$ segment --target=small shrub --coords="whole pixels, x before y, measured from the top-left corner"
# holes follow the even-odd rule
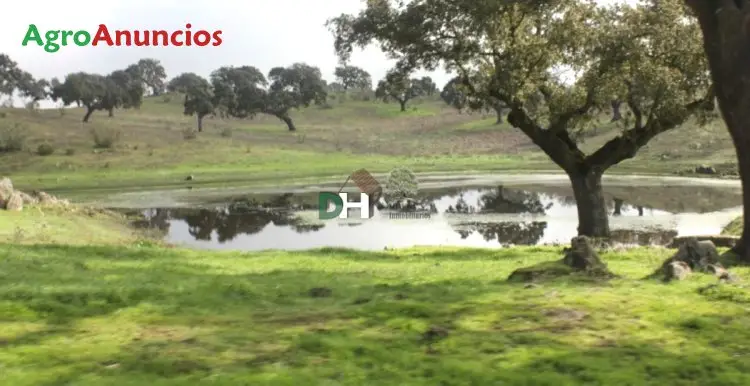
[[[182,130],[183,139],[187,140],[191,140],[197,138],[197,130],[191,127],[187,127]]]
[[[167,95],[163,95],[162,98],[163,103],[170,103],[172,99],[171,95],[165,94]]]
[[[14,123],[6,125],[0,126],[0,152],[18,152],[23,150],[25,146],[27,127],[18,123]]]
[[[66,148],[65,155],[67,156],[71,156],[75,155],[76,151],[76,150],[72,148],[68,148],[67,150]]]
[[[114,146],[120,139],[121,134],[119,130],[113,128],[103,127],[97,127],[91,129],[91,133],[95,148],[104,149],[109,149],[114,147]]]
[[[37,146],[37,154],[41,156],[46,156],[51,155],[53,154],[55,150],[53,146],[52,145],[47,143],[44,143]]]
[[[221,136],[227,138],[232,137],[233,132],[231,128],[224,128],[221,133]]]

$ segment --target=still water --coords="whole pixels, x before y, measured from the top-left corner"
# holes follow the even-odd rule
[[[348,219],[318,220],[317,192],[310,192],[214,195],[199,202],[193,202],[187,207],[166,207],[142,209],[148,219],[138,225],[159,230],[168,242],[196,248],[251,250],[276,249],[296,250],[328,246],[373,249],[421,245],[493,247],[566,243],[576,235],[577,213],[572,193],[565,183],[435,187],[420,190],[419,202],[430,212],[430,219],[392,219],[388,209],[376,210],[373,218],[361,221],[356,210],[352,210]],[[718,234],[724,226],[741,212],[741,192],[737,186],[686,184],[649,184],[620,183],[605,188],[613,236],[617,241],[627,244],[668,244],[674,236]]]

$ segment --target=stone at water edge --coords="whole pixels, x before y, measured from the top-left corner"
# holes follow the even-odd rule
[[[7,201],[5,209],[9,211],[19,211],[23,210],[23,198],[20,192],[14,192]]]

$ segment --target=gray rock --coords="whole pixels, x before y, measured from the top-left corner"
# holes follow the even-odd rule
[[[6,177],[2,177],[0,180],[0,202],[6,202],[14,191],[13,185],[10,179]]]
[[[23,195],[19,192],[14,192],[6,202],[6,210],[11,211],[19,211],[23,210]]]

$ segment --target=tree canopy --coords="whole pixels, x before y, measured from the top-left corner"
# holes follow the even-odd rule
[[[601,187],[601,175],[610,167],[631,157],[654,136],[678,126],[691,116],[713,106],[713,97],[697,24],[684,12],[683,4],[677,0],[649,1],[635,6],[621,5],[601,7],[590,1],[557,1],[541,6],[535,3],[456,0],[414,0],[407,4],[386,0],[368,1],[366,9],[355,15],[344,14],[329,21],[335,40],[335,48],[342,60],[347,60],[355,47],[363,47],[375,42],[397,62],[397,68],[409,70],[417,68],[433,70],[440,66],[458,74],[467,94],[488,104],[496,100],[508,106],[508,122],[524,133],[570,176],[579,210],[579,234],[607,237],[609,228]],[[584,154],[577,142],[582,131],[596,124],[596,111],[610,103],[615,94],[627,101],[629,119],[622,120],[622,133],[591,154]]]
[[[416,78],[410,78],[410,72],[400,69],[395,69],[388,72],[383,80],[379,81],[375,93],[375,97],[385,102],[393,100],[397,101],[400,105],[401,111],[406,111],[406,106],[407,102],[415,98],[424,94],[424,89],[421,80]]]
[[[343,66],[336,67],[334,74],[337,82],[342,85],[344,92],[350,89],[371,90],[372,86],[372,79],[370,74],[366,71],[356,66],[345,65]]]
[[[73,73],[66,76],[64,82],[52,85],[50,95],[54,101],[61,100],[64,105],[76,104],[85,106],[87,110],[83,118],[83,122],[88,122],[94,111],[101,110],[109,111],[109,116],[114,116],[114,110],[120,108],[136,108],[141,106],[144,90],[140,80],[126,70],[117,70],[106,76],[82,72]]]
[[[164,92],[166,84],[165,84],[167,76],[166,71],[162,64],[156,59],[145,58],[140,60],[135,64],[129,66],[126,70],[134,79],[138,79],[142,84],[144,92],[148,91],[150,95],[159,95]]]

